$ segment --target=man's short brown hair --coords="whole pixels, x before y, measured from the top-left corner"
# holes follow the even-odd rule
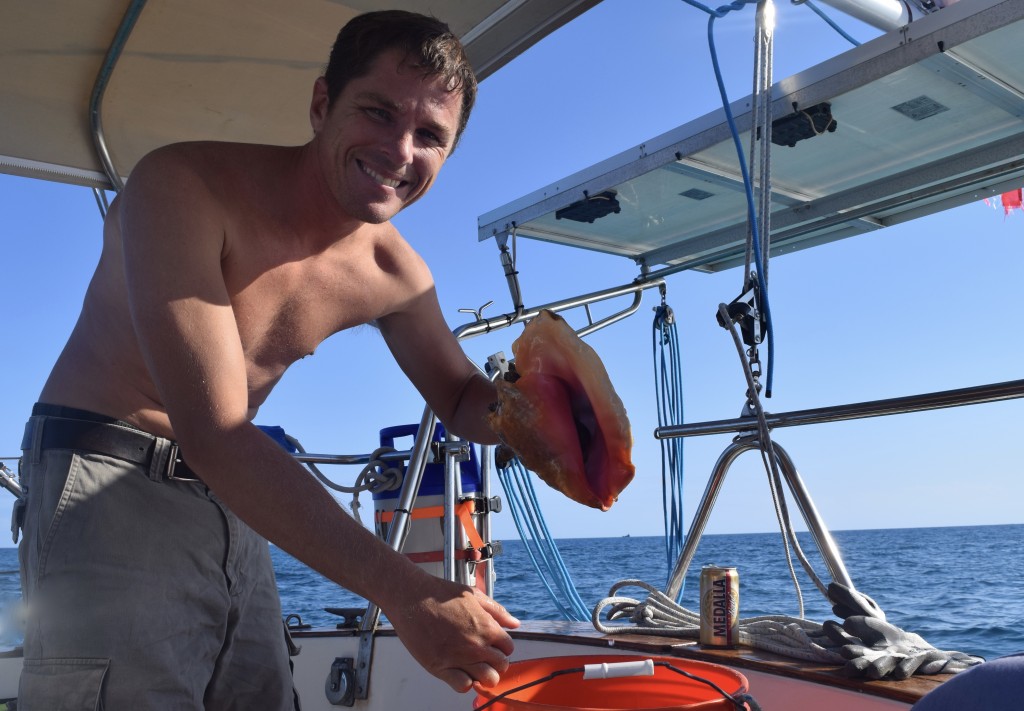
[[[420,69],[428,76],[437,75],[445,80],[450,91],[462,91],[462,109],[452,148],[453,151],[467,123],[476,98],[477,86],[475,75],[460,41],[445,23],[433,17],[400,10],[387,10],[363,14],[354,18],[341,29],[333,46],[324,76],[327,84],[329,105],[332,105],[348,83],[367,74],[373,61],[383,52],[394,49],[405,53],[407,65]]]

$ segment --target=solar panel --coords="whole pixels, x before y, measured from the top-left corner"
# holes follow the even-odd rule
[[[1016,188],[1024,182],[1024,3],[1017,0],[978,0],[952,5],[774,85],[772,104],[774,143],[771,160],[772,254],[779,254],[855,235]],[[652,268],[720,270],[742,262],[747,232],[745,196],[737,160],[723,112],[719,109],[479,218],[479,239],[502,238],[515,226],[518,235],[624,256]],[[749,145],[750,97],[732,104],[743,145]]]

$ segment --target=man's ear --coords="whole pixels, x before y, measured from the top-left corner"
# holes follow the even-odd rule
[[[329,100],[326,79],[322,76],[317,78],[314,84],[310,108],[310,120],[314,135],[318,133],[325,121],[329,110]]]

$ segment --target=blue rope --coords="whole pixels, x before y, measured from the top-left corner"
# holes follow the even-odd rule
[[[515,482],[505,480],[506,469],[499,469],[499,478],[506,492],[506,496],[510,505],[517,530],[534,567],[550,597],[564,618],[572,620],[574,616],[561,602],[559,597],[549,583],[547,578],[542,571],[541,564],[537,556],[542,555],[540,551],[535,552],[531,542],[535,540],[527,533],[523,519],[527,516],[521,499],[514,492]]]
[[[695,0],[684,0],[682,1],[708,14],[714,18],[720,18],[732,11],[741,10],[746,4],[756,4],[759,0],[734,0],[734,2],[721,6],[716,9],[712,9]]]
[[[823,11],[809,0],[803,0],[800,4],[804,4],[814,12],[839,34],[845,39],[855,46],[860,46],[861,43],[848,34]]]
[[[537,499],[531,476],[516,457],[505,467],[498,467],[498,475],[510,507],[515,524],[536,572],[555,605],[565,619],[573,621],[589,621],[591,616],[589,609],[580,596],[555,542],[548,529]]]
[[[774,332],[766,282],[764,280],[763,256],[752,186],[746,160],[732,112],[723,80],[714,39],[714,21],[733,11],[742,9],[745,5],[756,4],[758,0],[737,0],[714,10],[694,0],[682,1],[709,14],[708,31],[708,43],[715,76],[727,121],[736,151],[743,180],[747,203],[748,219],[751,226],[754,259],[759,290],[766,321],[766,336],[768,353],[766,375],[766,397],[771,397],[774,368]]]
[[[590,620],[589,610],[579,595],[571,576],[561,556],[556,543],[546,524],[546,520],[541,511],[532,479],[526,469],[519,462],[519,480],[528,497],[531,510],[536,513],[540,532],[539,540],[548,548],[547,557],[551,562],[550,566],[559,586],[569,599],[571,605],[578,615],[581,615],[583,620]]]
[[[684,422],[682,377],[678,331],[670,308],[663,304],[655,309],[653,336],[654,365],[658,423],[659,427]],[[672,571],[684,541],[683,518],[683,491],[684,477],[683,440],[679,438],[661,439],[662,467],[662,489],[667,571]]]

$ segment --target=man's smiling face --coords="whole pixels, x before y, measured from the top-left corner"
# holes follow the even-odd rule
[[[367,74],[348,83],[330,107],[323,78],[317,81],[310,113],[319,168],[329,190],[343,212],[350,217],[373,224],[383,223],[427,193],[451,150],[460,118],[461,96],[460,91],[450,91],[441,76],[425,76],[419,68],[403,63],[404,55],[394,49],[380,53]]]

